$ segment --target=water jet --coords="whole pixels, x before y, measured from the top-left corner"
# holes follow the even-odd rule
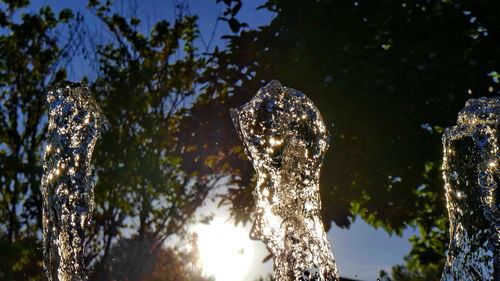
[[[92,215],[94,204],[94,197],[93,190],[94,184],[90,162],[95,144],[105,124],[105,118],[100,108],[92,96],[89,89],[80,84],[65,81],[57,83],[48,90],[47,99],[49,113],[48,136],[43,163],[42,189],[43,205],[43,227],[44,267],[49,281],[74,281],[87,280],[87,273],[85,268],[84,253],[86,241],[85,232]]]

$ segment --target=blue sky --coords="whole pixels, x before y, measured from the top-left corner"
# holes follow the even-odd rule
[[[382,268],[389,272],[392,265],[403,263],[403,258],[409,251],[411,246],[407,239],[416,233],[411,229],[405,231],[403,237],[389,236],[384,230],[376,230],[358,218],[348,230],[339,228],[334,225],[327,235],[331,242],[339,270],[342,276],[364,280],[376,280],[378,273]],[[225,7],[223,4],[216,4],[214,0],[189,0],[188,4],[190,13],[198,15],[200,32],[206,44],[214,33],[210,50],[215,47],[224,48],[226,41],[219,38],[225,34],[229,34],[230,30],[225,22],[217,22],[217,18],[222,15]],[[174,4],[175,0],[152,0],[148,1],[137,1],[134,5],[130,6],[133,1],[119,1],[114,7],[125,14],[130,13],[142,19],[144,32],[150,29],[156,21],[165,19],[170,20],[175,19]],[[37,9],[45,5],[50,5],[57,11],[63,8],[70,8],[76,11],[80,11],[85,18],[85,25],[87,29],[92,31],[98,36],[106,36],[105,32],[99,32],[102,27],[94,15],[85,9],[86,1],[74,1],[53,0],[49,1],[34,1],[30,9]],[[251,29],[255,29],[270,22],[273,17],[272,13],[262,10],[255,10],[263,1],[257,0],[255,1],[244,1],[243,7],[238,16],[240,21],[248,23]],[[69,73],[69,80],[78,80],[85,76],[94,77],[95,69],[80,57],[73,61]],[[269,262],[263,266],[259,261],[266,255],[264,247],[254,244],[259,248],[247,280],[253,280],[261,274],[270,272],[272,268]],[[227,218],[227,213],[218,211],[219,216]],[[199,46],[201,50],[205,49],[205,44],[200,41]]]

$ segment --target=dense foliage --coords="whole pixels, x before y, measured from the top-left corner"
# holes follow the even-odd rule
[[[29,1],[9,1],[0,14],[2,27],[0,72],[1,94],[0,164],[2,169],[1,180],[0,213],[1,219],[0,280],[43,280],[40,243],[41,218],[40,178],[42,149],[46,131],[45,90],[50,83],[65,78],[64,63],[77,55],[96,51],[98,70],[97,80],[87,81],[105,113],[110,124],[92,156],[98,178],[95,188],[96,207],[92,227],[88,232],[87,262],[92,269],[91,280],[156,280],[168,272],[170,280],[205,280],[192,257],[176,249],[163,247],[165,241],[173,235],[180,235],[195,211],[203,202],[210,190],[218,185],[222,175],[216,173],[206,174],[186,172],[180,169],[180,159],[178,151],[182,149],[176,137],[180,121],[186,117],[186,106],[192,103],[199,81],[200,71],[206,63],[195,47],[194,42],[198,35],[196,17],[179,15],[175,22],[159,21],[146,36],[138,31],[141,19],[124,17],[113,12],[111,2],[90,1],[88,7],[106,29],[112,39],[90,46],[84,44],[92,35],[81,29],[81,16],[74,17],[70,10],[62,10],[57,17],[48,5],[36,13],[25,8]],[[116,257],[121,255],[134,259],[134,263],[127,263],[128,259],[121,258],[117,265]],[[175,264],[184,266],[173,270]],[[80,47],[93,49],[80,51]]]
[[[56,16],[48,6],[35,13],[18,15],[17,9],[25,7],[29,1],[12,0],[2,3],[4,8],[0,9],[0,179],[0,261],[0,280],[41,280],[41,251],[36,250],[40,246],[41,200],[40,188],[41,168],[41,150],[46,130],[45,93],[49,81],[62,79],[65,75],[64,66],[73,51],[72,42],[76,38],[58,39],[55,35],[56,31],[65,30],[70,33],[78,28],[73,24],[80,20],[69,10],[63,10]]]
[[[179,233],[212,188],[216,187],[222,175],[204,175],[186,172],[180,169],[180,159],[177,152],[180,146],[175,136],[180,122],[185,116],[185,106],[193,97],[197,88],[199,72],[206,63],[198,54],[194,44],[197,34],[196,17],[181,17],[172,24],[166,21],[159,21],[148,36],[136,31],[141,21],[137,18],[128,19],[116,14],[111,14],[109,6],[91,2],[90,7],[105,24],[116,39],[110,43],[98,46],[100,72],[97,80],[91,85],[109,121],[109,127],[96,150],[94,163],[97,168],[98,180],[95,190],[97,205],[95,219],[98,223],[92,232],[94,253],[99,254],[98,272],[106,271],[103,267],[109,263],[109,252],[114,242],[126,232],[136,233],[136,240],[154,241],[148,250],[155,254],[167,238],[174,234]],[[151,261],[140,259],[135,264],[136,270],[142,270]],[[184,55],[173,58],[180,51]],[[105,249],[102,253],[97,249]]]
[[[84,79],[102,106],[110,125],[96,147],[93,162],[97,170],[96,207],[87,260],[93,269],[92,280],[121,279],[124,274],[131,280],[165,280],[168,272],[187,280],[205,280],[195,262],[195,251],[187,253],[160,245],[174,235],[182,235],[185,226],[210,192],[222,183],[231,185],[227,193],[221,195],[221,204],[228,204],[237,222],[248,222],[253,209],[252,193],[255,178],[251,164],[246,158],[229,117],[229,108],[241,105],[250,99],[263,84],[272,79],[304,92],[316,103],[329,126],[332,138],[322,175],[323,219],[328,228],[332,222],[347,228],[358,215],[373,226],[398,234],[408,227],[418,227],[420,235],[412,239],[413,247],[404,266],[394,266],[391,277],[381,274],[387,280],[434,280],[439,274],[447,241],[447,221],[441,176],[441,131],[454,123],[458,111],[470,97],[498,95],[500,60],[500,22],[497,15],[500,3],[492,0],[470,1],[453,0],[435,1],[269,0],[260,8],[272,11],[275,17],[269,25],[254,29],[239,20],[238,15],[245,0],[213,0],[226,6],[223,19],[234,33],[226,36],[228,47],[203,55],[197,48],[197,17],[179,11],[175,22],[159,21],[149,30],[141,29],[141,19],[116,13],[111,3],[92,0],[87,4],[108,38],[88,47],[95,35],[82,28],[83,17],[67,9],[55,14],[49,6],[37,11],[29,10],[29,0],[4,0],[0,5],[0,258],[0,280],[39,280],[43,278],[40,247],[41,209],[40,181],[42,152],[46,129],[44,94],[49,83],[65,78],[67,65],[77,56],[92,60],[97,72],[96,79]],[[127,257],[145,256],[129,267]]]
[[[303,91],[316,103],[330,127],[332,135],[331,147],[322,172],[322,186],[323,218],[327,227],[333,222],[346,228],[358,215],[375,227],[382,227],[390,233],[400,234],[406,227],[418,227],[421,235],[412,238],[413,248],[408,257],[408,267],[413,270],[436,273],[441,270],[447,242],[447,217],[440,169],[442,156],[440,139],[443,128],[454,124],[458,112],[469,98],[498,95],[498,84],[500,25],[497,15],[500,5],[497,1],[334,1],[269,0],[261,8],[274,12],[275,16],[271,23],[256,30],[245,29],[240,23],[232,23],[234,35],[228,36],[229,48],[213,55],[218,67],[210,73],[230,87],[227,95],[214,97],[208,103],[198,103],[193,110],[194,120],[209,111],[216,112],[197,133],[205,134],[215,127],[230,128],[230,121],[225,114],[229,108],[241,105],[251,98],[266,80],[277,79],[286,85]],[[241,185],[224,198],[233,203],[235,214],[240,217],[252,209],[252,201],[246,199],[251,188],[252,170],[246,167],[247,163],[235,162],[232,167],[241,167]],[[239,19],[234,14],[241,0],[224,1],[227,7],[226,20],[230,22]],[[237,151],[238,141],[227,137],[224,151]],[[209,89],[203,97],[208,98],[219,89]],[[405,275],[403,268],[397,267],[394,274]]]

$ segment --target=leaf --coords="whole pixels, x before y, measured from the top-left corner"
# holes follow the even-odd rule
[[[237,12],[238,13],[242,6],[242,5],[241,1],[240,3],[237,3],[232,9],[232,15],[233,17],[236,16]]]
[[[237,33],[239,30],[240,29],[240,25],[239,21],[234,18],[230,18],[228,21],[230,27],[232,31],[232,32]]]
[[[59,12],[59,21],[63,22],[67,22],[71,19],[72,19],[74,15],[73,14],[72,10],[68,9],[64,9]]]

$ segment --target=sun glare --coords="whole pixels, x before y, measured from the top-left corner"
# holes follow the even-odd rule
[[[215,218],[208,224],[196,224],[192,230],[198,234],[198,245],[200,260],[203,270],[206,275],[215,277],[216,281],[238,281],[243,279],[248,272],[251,263],[254,257],[254,249],[251,241],[248,236],[248,231],[242,227],[236,227],[230,222],[226,222],[220,218]]]

